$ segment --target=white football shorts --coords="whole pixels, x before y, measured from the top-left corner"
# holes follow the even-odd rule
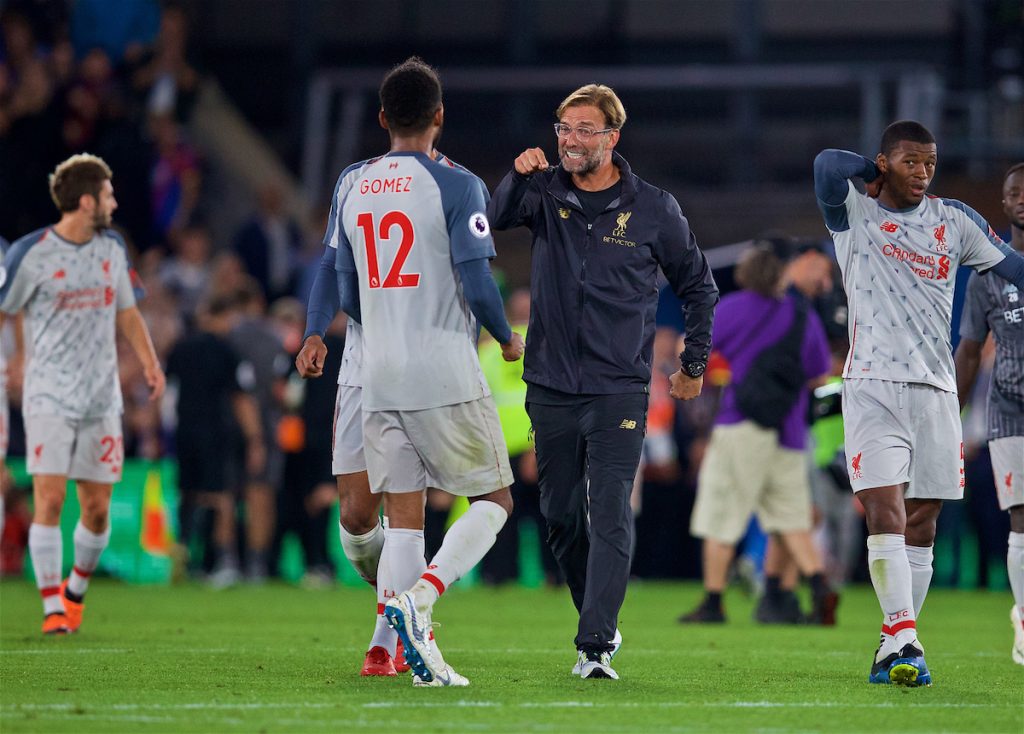
[[[376,411],[363,413],[366,463],[372,493],[401,493],[418,491],[431,487],[440,488],[454,495],[476,497],[510,486],[513,480],[507,449],[493,399],[489,396],[472,401],[418,411]]]
[[[907,483],[905,497],[909,499],[959,500],[963,497],[965,481],[961,424],[957,396],[929,385],[873,379],[849,379],[844,382],[842,396],[847,464],[853,491]]]
[[[1024,505],[1024,436],[1011,436],[988,441],[999,506],[1003,510],[1009,510],[1012,506]]]
[[[124,451],[121,415],[112,415],[96,418],[76,419],[60,416],[45,416],[25,415],[24,419],[26,438],[27,469],[29,474],[65,476],[73,480],[83,480],[106,484],[116,484],[121,480],[124,457]]]
[[[362,388],[357,386],[338,385],[334,417],[332,451],[332,475],[356,473],[366,471],[367,467],[363,444]]]

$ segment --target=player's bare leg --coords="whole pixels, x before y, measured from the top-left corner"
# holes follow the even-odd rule
[[[370,584],[376,586],[379,560],[384,541],[384,536],[379,517],[382,496],[371,493],[367,471],[346,474],[341,474],[336,477],[338,487],[341,543],[346,557],[362,578]]]
[[[367,472],[363,471],[336,475],[339,503],[339,535],[345,556],[360,576],[374,588],[377,596],[374,631],[360,675],[392,677],[409,669],[407,665],[397,660],[397,634],[387,623],[383,615],[383,608],[388,598],[394,594],[387,570],[381,562],[385,541],[385,530],[380,521],[380,511],[382,496],[371,493]]]
[[[92,574],[98,565],[99,558],[109,542],[110,534],[109,509],[114,485],[81,480],[77,481],[77,492],[82,513],[74,531],[74,564],[70,574],[60,587],[69,624],[72,630],[77,631],[81,624],[84,610],[84,598]]]
[[[43,600],[44,614],[43,633],[48,634],[66,634],[72,631],[68,622],[63,598],[60,592],[63,548],[60,527],[60,517],[66,494],[67,477],[62,475],[38,475],[33,475],[34,517],[29,533],[29,548],[38,587]]]
[[[861,490],[856,494],[864,507],[868,530],[868,560],[871,579],[883,613],[880,644],[875,656],[869,680],[873,683],[896,683],[910,685],[930,685],[931,677],[923,658],[923,648],[917,638],[911,565],[907,553],[908,511],[914,513],[921,509],[913,528],[913,540],[920,543],[927,535],[927,519],[932,512],[904,500],[904,488],[901,484]],[[934,517],[930,539],[934,539]]]

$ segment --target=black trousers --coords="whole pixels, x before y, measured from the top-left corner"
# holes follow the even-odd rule
[[[563,572],[580,617],[575,644],[579,650],[601,652],[610,651],[630,572],[633,524],[630,497],[644,439],[648,398],[646,393],[554,397],[551,391],[543,390],[543,402],[536,402],[535,393],[528,397],[526,405],[535,433],[542,512],[548,525],[548,543]]]

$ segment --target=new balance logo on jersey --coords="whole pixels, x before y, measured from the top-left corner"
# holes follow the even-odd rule
[[[881,230],[887,233],[895,233],[898,229],[898,225],[890,221],[886,220],[880,226]]]
[[[52,278],[56,280],[65,279],[66,277],[66,272],[64,269],[60,269],[55,271]]]
[[[851,461],[851,479],[862,479],[861,463],[862,457],[862,452],[854,456]]]
[[[559,208],[558,211],[559,216],[563,219],[569,219],[570,215],[570,210],[566,208]]]
[[[633,430],[637,427],[637,420],[624,419],[619,426],[620,429]]]
[[[1011,472],[1005,476],[1004,481],[1007,493],[1010,493],[1012,489],[1013,479],[1013,473]]]

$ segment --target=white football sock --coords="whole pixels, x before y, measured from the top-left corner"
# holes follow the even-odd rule
[[[914,611],[910,564],[907,555],[904,534],[876,534],[867,537],[868,558],[870,577],[883,613],[882,634],[882,643],[879,656],[884,656],[916,640],[916,616]]]
[[[471,503],[469,508],[451,527],[446,533],[441,547],[413,589],[417,608],[428,609],[449,586],[473,568],[494,544],[496,536],[506,521],[508,516],[504,508],[493,502],[482,500]]]
[[[1008,542],[1007,569],[1014,601],[1020,611],[1022,619],[1024,619],[1024,533],[1009,532]]]
[[[915,619],[920,617],[921,610],[929,589],[933,573],[933,546],[922,547],[907,545],[906,552],[911,572],[912,597],[915,615]]]
[[[109,543],[110,533],[110,525],[101,533],[97,534],[90,531],[79,521],[75,527],[73,536],[74,548],[74,565],[69,576],[67,589],[70,593],[80,597],[85,595],[88,588],[89,580],[98,563],[100,556]]]
[[[387,533],[387,540],[384,547],[384,556],[387,560],[390,588],[386,590],[388,597],[407,591],[413,586],[426,568],[425,553],[425,544],[423,530],[388,528]]]
[[[388,625],[383,614],[385,604],[395,593],[391,577],[387,550],[388,546],[386,539],[382,546],[377,568],[375,588],[377,600],[375,628],[368,648],[378,646],[383,647],[394,659],[397,643],[397,632]],[[386,517],[382,535],[386,538],[387,528]]]
[[[385,540],[385,533],[383,528],[379,523],[370,531],[361,535],[350,534],[339,522],[339,534],[343,551],[347,559],[363,580],[373,585],[378,581],[378,566]]]
[[[378,603],[376,620],[373,634],[368,649],[375,647],[381,647],[388,651],[389,655],[394,658],[396,654],[397,642],[398,636],[396,631],[388,625],[383,613],[383,604]]]
[[[37,585],[42,596],[45,614],[64,613],[65,609],[59,589],[62,579],[61,575],[63,547],[60,527],[31,523],[28,543]]]

